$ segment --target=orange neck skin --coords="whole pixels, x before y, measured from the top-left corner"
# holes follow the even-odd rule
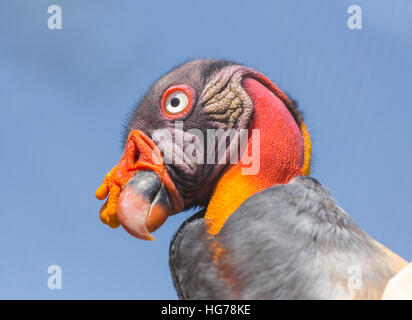
[[[260,154],[257,155],[258,159],[251,160],[260,162],[260,168],[257,174],[251,175],[242,175],[242,168],[247,168],[241,162],[229,166],[218,181],[214,190],[206,211],[205,218],[209,233],[215,235],[219,232],[227,219],[246,199],[258,192],[277,184],[285,184],[293,177],[305,173],[303,169],[304,161],[304,145],[301,132],[297,124],[283,102],[260,82],[251,78],[246,78],[243,82],[243,87],[250,97],[254,105],[254,113],[249,128],[248,146],[243,152],[245,153],[252,149],[250,145],[255,133],[253,129],[260,129]]]

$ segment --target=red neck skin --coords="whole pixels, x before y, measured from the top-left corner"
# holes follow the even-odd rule
[[[243,151],[251,155],[253,137],[256,133],[255,129],[259,129],[260,135],[260,150],[251,161],[253,165],[259,164],[259,169],[257,173],[252,175],[245,175],[243,170],[251,165],[246,166],[240,162],[229,167],[218,181],[208,206],[205,216],[210,234],[217,234],[228,217],[250,196],[273,185],[287,183],[291,178],[302,174],[302,168],[304,161],[304,150],[302,137],[299,127],[283,102],[262,83],[252,78],[245,78],[242,84],[254,104],[254,113],[250,123],[249,130],[248,148]]]

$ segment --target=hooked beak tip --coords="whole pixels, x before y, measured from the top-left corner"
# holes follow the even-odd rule
[[[171,213],[171,209],[169,195],[160,180],[154,172],[148,171],[140,171],[124,188],[120,195],[117,207],[117,216],[120,223],[128,233],[142,240],[155,240],[151,233],[159,228],[166,220]]]

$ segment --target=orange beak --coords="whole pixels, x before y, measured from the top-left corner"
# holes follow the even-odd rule
[[[154,142],[140,130],[134,130],[129,134],[123,154],[118,164],[106,175],[103,183],[96,191],[96,198],[103,200],[109,195],[108,199],[100,211],[100,217],[103,223],[115,228],[121,224],[127,232],[138,238],[146,240],[155,240],[151,233],[161,226],[169,216],[177,213],[183,210],[183,200],[166,170],[161,153]]]

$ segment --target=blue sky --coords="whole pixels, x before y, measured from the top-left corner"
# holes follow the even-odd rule
[[[0,5],[0,172],[2,179],[0,186],[0,298],[71,299],[176,299],[168,267],[168,246],[173,233],[189,214],[173,216],[155,235],[158,239],[153,242],[138,241],[120,228],[113,231],[99,221],[98,212],[101,204],[93,195],[107,170],[117,163],[121,154],[121,135],[123,126],[133,106],[157,78],[177,64],[190,59],[206,57],[230,59],[245,63],[259,70],[299,101],[313,140],[313,175],[328,187],[337,201],[367,233],[408,260],[412,260],[411,143],[412,135],[410,97],[412,66],[412,1],[385,1],[367,0],[335,1],[158,1],[2,0]],[[63,12],[63,30],[50,31],[47,27],[48,5],[59,4]],[[363,30],[347,29],[347,7],[352,4],[361,5],[363,17]],[[51,290],[47,287],[48,267],[54,263],[62,267],[63,290]]]

